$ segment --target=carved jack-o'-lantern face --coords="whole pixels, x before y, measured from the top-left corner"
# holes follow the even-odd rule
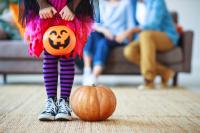
[[[54,27],[50,27],[45,33],[43,37],[43,42],[45,50],[49,53],[53,55],[66,55],[70,53],[74,49],[76,42],[76,38],[74,32],[69,28],[65,26],[52,26]]]

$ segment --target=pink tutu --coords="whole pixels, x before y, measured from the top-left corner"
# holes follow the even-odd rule
[[[91,18],[87,18],[83,20],[79,20],[79,19],[75,17],[76,18],[72,21],[68,21],[61,19],[60,15],[59,14],[60,10],[67,4],[64,4],[68,1],[64,0],[50,0],[50,3],[55,7],[58,12],[54,17],[55,18],[47,19],[39,19],[41,18],[37,15],[33,13],[32,14],[29,21],[26,26],[25,39],[28,40],[28,41],[30,45],[29,50],[29,54],[33,56],[40,57],[40,56],[44,49],[42,39],[43,41],[43,36],[46,31],[49,27],[55,26],[62,25],[66,26],[70,28],[74,31],[76,38],[76,45],[74,51],[73,49],[73,53],[71,53],[73,57],[76,57],[77,55],[81,57],[83,52],[83,49],[87,41],[89,35],[91,31],[91,27],[93,22]],[[69,55],[65,55],[68,56],[70,56]]]

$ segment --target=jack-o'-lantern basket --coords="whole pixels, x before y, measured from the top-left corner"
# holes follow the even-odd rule
[[[66,26],[55,26],[51,27],[44,33],[43,40],[44,49],[49,53],[56,56],[66,55],[72,52],[75,47],[76,41],[75,33],[69,28]]]

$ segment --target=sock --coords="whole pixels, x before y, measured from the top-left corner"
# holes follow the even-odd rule
[[[57,96],[57,90],[58,74],[58,58],[52,55],[51,55],[45,51],[44,53],[43,70],[44,81],[45,85],[46,91],[48,98],[56,98]]]
[[[91,68],[89,67],[85,67],[84,70],[84,75],[90,75],[91,73]]]
[[[98,78],[94,75],[91,76],[92,80],[92,84],[98,85],[96,84],[98,84],[97,79]]]
[[[68,99],[70,96],[72,87],[74,80],[75,70],[74,66],[75,68],[75,63],[73,58],[70,58],[68,59],[64,57],[63,56],[60,60],[60,64],[61,68],[60,73],[61,94],[61,98],[66,99]]]

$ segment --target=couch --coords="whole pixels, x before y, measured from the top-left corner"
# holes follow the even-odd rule
[[[7,75],[10,74],[41,74],[42,72],[42,57],[38,59],[28,56],[28,52],[27,51],[28,45],[24,43],[22,42],[24,41],[11,41],[3,40],[5,41],[0,41],[0,74],[4,75],[3,76],[3,78],[5,85],[7,82]],[[178,74],[182,72],[186,73],[190,73],[191,71],[192,52],[193,38],[193,31],[183,31],[183,32],[179,41],[178,47],[175,48],[168,52],[162,53],[158,53],[157,55],[158,61],[168,66],[174,70],[176,71],[176,73],[173,79],[173,84],[175,87],[178,83]],[[126,61],[126,60],[123,55],[123,48],[125,47],[115,47],[111,52],[109,57],[108,62],[103,73],[103,74],[108,75],[131,75],[140,74],[140,72],[139,67]],[[176,23],[178,23],[178,16],[176,12],[173,12],[172,15],[175,22]],[[76,68],[76,74],[82,74],[81,70],[77,67]]]

